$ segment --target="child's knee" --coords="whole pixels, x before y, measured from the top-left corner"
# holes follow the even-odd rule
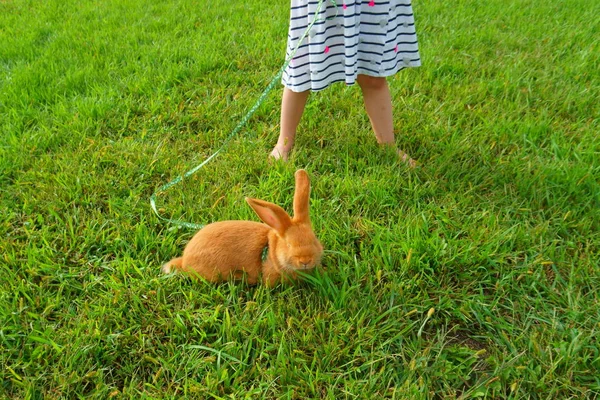
[[[378,90],[387,87],[387,81],[385,77],[376,77],[365,75],[357,75],[357,81],[362,90]]]

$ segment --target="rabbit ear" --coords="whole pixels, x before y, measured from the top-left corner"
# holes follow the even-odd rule
[[[250,198],[246,198],[247,203],[250,205],[262,221],[277,231],[282,236],[285,232],[292,224],[291,218],[284,209],[277,205],[266,201]]]
[[[294,214],[294,221],[310,223],[309,210],[310,184],[309,176],[305,170],[300,169],[295,172],[295,181],[296,185],[293,204]]]

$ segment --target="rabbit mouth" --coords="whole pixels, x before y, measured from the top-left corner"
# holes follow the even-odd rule
[[[298,271],[309,271],[315,269],[317,265],[315,263],[311,262],[309,263],[304,263],[296,264],[292,266],[293,270]]]
[[[302,271],[309,271],[314,269],[317,267],[314,265],[303,265],[299,266],[292,264],[287,264],[284,269],[291,272]]]

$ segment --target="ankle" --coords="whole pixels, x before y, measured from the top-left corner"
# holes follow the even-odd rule
[[[276,142],[275,148],[281,149],[286,151],[290,151],[293,148],[294,144],[294,137],[289,135],[283,135],[282,133],[278,139],[277,144]]]

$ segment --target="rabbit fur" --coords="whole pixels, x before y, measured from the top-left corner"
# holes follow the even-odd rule
[[[178,271],[202,278],[210,282],[220,282],[231,279],[245,279],[248,284],[254,285],[260,280],[269,287],[281,282],[286,282],[296,279],[299,271],[309,271],[320,264],[323,248],[312,229],[309,213],[310,181],[306,170],[298,170],[295,174],[295,190],[293,204],[294,216],[290,217],[284,209],[277,205],[263,200],[246,198],[247,203],[251,206],[263,223],[248,221],[222,221],[209,224],[196,233],[185,248],[182,255],[163,265],[163,272],[168,273]]]

